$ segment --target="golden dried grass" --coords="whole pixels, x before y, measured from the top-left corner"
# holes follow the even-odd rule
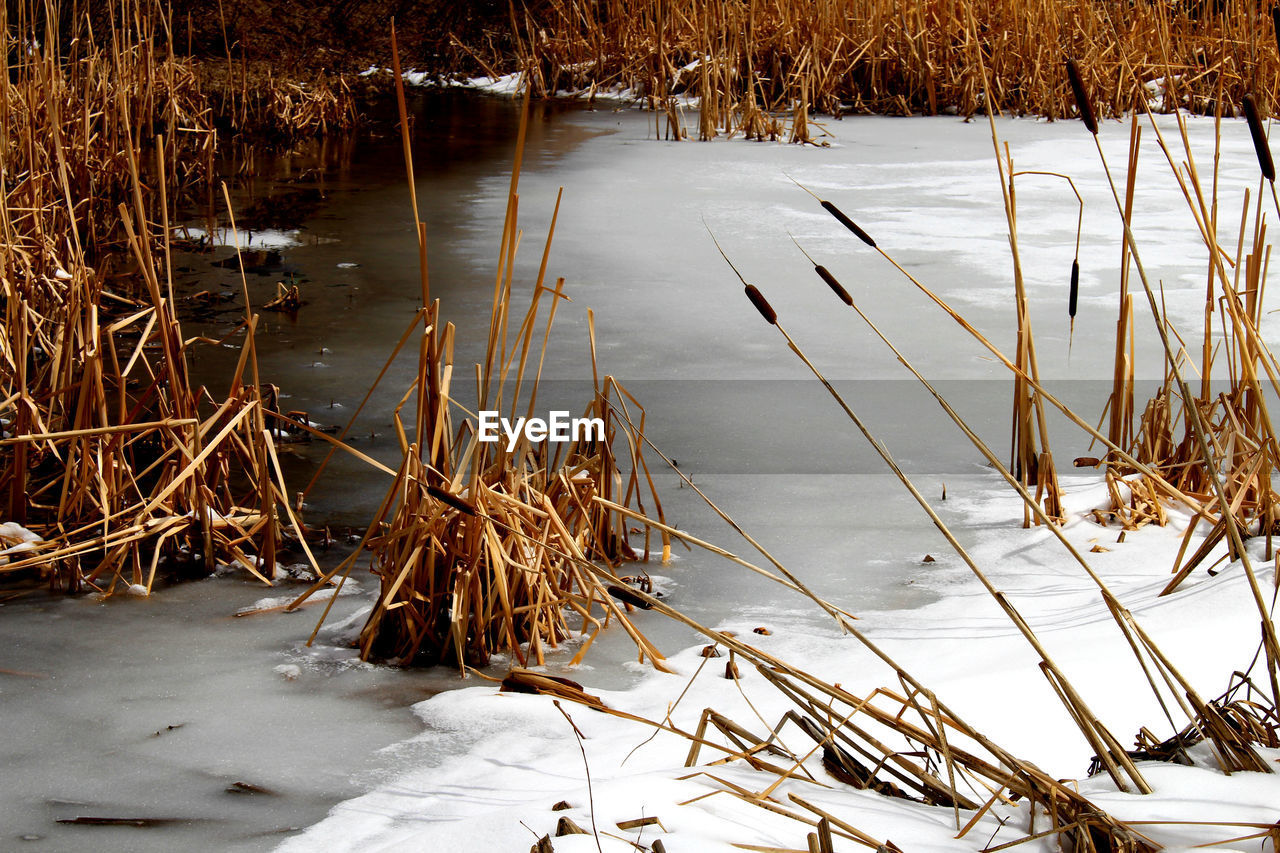
[[[1194,4],[1147,1],[1125,4],[1055,1],[1030,4],[1008,2],[847,0],[817,4],[800,0],[704,0],[680,5],[662,0],[586,2],[555,0],[512,18],[518,63],[536,94],[589,93],[618,86],[639,94],[657,111],[673,111],[673,96],[698,94],[704,107],[697,133],[704,139],[721,132],[778,137],[782,129],[765,130],[770,114],[791,113],[793,141],[811,141],[812,113],[934,114],[946,111],[967,115],[987,110],[1061,118],[1073,115],[1071,87],[1061,72],[1064,57],[1076,57],[1100,118],[1122,114],[1155,94],[1167,109],[1176,105],[1211,113],[1215,105],[1235,106],[1252,90],[1264,114],[1276,111],[1280,66],[1268,4],[1247,0]],[[501,58],[493,56],[487,65],[501,67]]]

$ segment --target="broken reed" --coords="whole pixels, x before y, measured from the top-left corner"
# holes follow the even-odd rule
[[[237,564],[265,580],[271,577],[284,518],[303,536],[287,504],[268,422],[270,403],[260,393],[252,341],[256,320],[246,308],[247,345],[225,391],[192,387],[186,368],[189,346],[174,312],[169,249],[170,212],[183,190],[209,185],[214,175],[217,118],[202,93],[191,63],[166,52],[168,25],[153,2],[127,2],[109,6],[105,27],[90,28],[87,16],[63,15],[60,5],[19,2],[0,12],[0,30],[11,66],[0,86],[0,161],[4,194],[0,202],[0,262],[4,331],[0,353],[0,414],[7,434],[0,443],[0,501],[5,519],[27,525],[46,540],[38,549],[9,557],[0,569],[3,579],[43,580],[70,591],[91,587],[108,593],[127,583],[150,589],[158,574],[207,574],[217,561]],[[70,21],[66,32],[46,21]]]
[[[1267,4],[1252,0],[1227,0],[1221,3],[1135,3],[1120,7],[1108,3],[1059,0],[1031,5],[1012,2],[847,0],[817,5],[799,0],[697,0],[691,3],[553,0],[511,13],[515,57],[496,54],[492,45],[467,45],[491,69],[524,71],[537,96],[566,91],[588,95],[621,87],[638,94],[655,112],[655,128],[671,139],[685,135],[676,97],[687,94],[701,99],[696,135],[705,139],[722,133],[805,142],[817,135],[809,126],[815,113],[935,114],[949,111],[968,116],[993,106],[997,111],[1060,118],[1072,115],[1072,93],[1061,72],[1062,56],[1076,56],[1095,94],[1099,118],[1123,114],[1140,98],[1151,97],[1142,84],[1161,78],[1179,77],[1179,87],[1164,94],[1163,109],[1179,106],[1211,113],[1215,104],[1235,107],[1247,91],[1257,92],[1264,113],[1276,112],[1280,80],[1280,57]],[[794,116],[789,129],[780,113]]]
[[[952,819],[960,839],[981,828],[986,815],[1006,830],[999,849],[1037,838],[1057,838],[1064,849],[1134,853],[1161,849],[1135,825],[1115,818],[1077,791],[1075,783],[1056,779],[1014,755],[967,722],[848,620],[841,626],[893,671],[899,684],[860,696],[726,632],[713,630],[638,589],[610,590],[617,598],[672,619],[704,635],[713,643],[703,650],[703,658],[720,657],[720,647],[730,650],[723,676],[758,692],[766,684],[782,693],[791,707],[776,718],[738,722],[712,708],[703,709],[693,730],[677,722],[678,698],[663,720],[651,720],[612,708],[571,681],[516,668],[503,682],[502,690],[542,693],[579,702],[598,711],[684,737],[691,742],[685,764],[714,788],[713,793],[733,798],[796,821],[805,828],[836,835],[878,850],[898,850],[890,838],[878,838],[858,829],[860,811],[836,807],[828,796],[826,809],[815,806],[803,796],[807,786],[829,792],[833,783],[891,798],[907,809],[919,809],[922,820]],[[1137,748],[1124,755],[1125,761],[1187,761],[1184,750],[1207,737],[1250,755],[1256,745],[1274,748],[1278,743],[1275,711],[1262,692],[1239,676],[1226,693],[1206,704],[1218,731],[1208,732],[1196,722],[1160,743],[1144,728],[1139,734]],[[759,773],[758,785],[731,782],[716,767],[737,762]],[[673,535],[717,553],[726,553],[679,530]],[[735,659],[751,666],[763,682],[735,663]]]

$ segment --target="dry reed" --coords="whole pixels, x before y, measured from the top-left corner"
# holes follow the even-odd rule
[[[667,137],[685,135],[677,113],[677,97],[694,94],[701,108],[696,134],[705,139],[721,133],[812,142],[813,113],[972,114],[987,110],[1061,118],[1071,115],[1072,86],[1091,84],[1099,118],[1121,114],[1158,93],[1162,109],[1181,107],[1212,113],[1216,106],[1234,107],[1246,92],[1254,91],[1264,112],[1275,112],[1280,63],[1272,20],[1259,0],[1228,0],[1218,3],[1077,3],[1064,0],[1028,5],[1008,2],[847,0],[819,5],[793,0],[672,3],[659,0],[584,2],[580,0],[553,0],[511,13],[515,57],[504,57],[479,44],[469,51],[491,69],[521,69],[536,95],[573,92],[590,97],[600,90],[627,89],[668,119]],[[1087,73],[1069,84],[1060,73],[1063,56],[1075,56]],[[790,130],[783,127],[782,113],[791,115]]]
[[[216,116],[198,82],[193,63],[157,49],[169,24],[154,2],[128,2],[110,7],[107,32],[97,31],[73,10],[69,33],[49,23],[63,19],[58,4],[20,2],[0,13],[5,53],[13,61],[0,88],[0,161],[5,196],[0,201],[0,277],[3,281],[4,331],[0,367],[0,412],[7,433],[0,445],[0,486],[6,519],[28,526],[44,539],[41,545],[0,567],[6,578],[39,579],[71,592],[88,587],[109,593],[127,584],[149,592],[158,574],[208,574],[217,562],[234,563],[269,583],[286,521],[306,551],[305,533],[289,506],[267,419],[272,404],[258,377],[252,341],[257,317],[245,314],[246,345],[225,397],[192,385],[187,368],[190,346],[175,314],[170,274],[169,215],[183,191],[212,185],[217,144]]]
[[[1204,545],[1178,572],[1167,593],[1225,538],[1233,543],[1228,555],[1241,559],[1260,609],[1262,628],[1259,662],[1264,663],[1271,690],[1260,689],[1239,672],[1223,695],[1208,701],[1201,698],[1065,536],[1035,494],[1000,461],[872,323],[871,327],[1024,500],[1027,510],[1048,526],[1094,582],[1140,664],[1176,733],[1161,742],[1144,727],[1133,750],[1124,750],[1087,708],[1039,645],[1031,628],[1004,595],[994,588],[851,409],[804,355],[760,290],[733,269],[758,313],[785,337],[788,348],[808,365],[1041,656],[1040,668],[1088,741],[1097,749],[1091,773],[1107,771],[1122,789],[1128,780],[1147,791],[1135,761],[1185,761],[1188,746],[1207,739],[1224,771],[1271,771],[1258,748],[1276,748],[1280,719],[1276,710],[1276,640],[1269,610],[1261,599],[1239,531],[1243,529],[1272,537],[1274,496],[1270,484],[1277,452],[1264,392],[1277,390],[1277,364],[1258,332],[1267,258],[1260,202],[1254,212],[1252,239],[1245,241],[1250,207],[1246,197],[1239,244],[1234,255],[1218,245],[1208,224],[1217,200],[1203,198],[1185,131],[1186,176],[1174,168],[1211,251],[1206,316],[1221,311],[1228,392],[1209,396],[1214,350],[1205,340],[1204,395],[1196,399],[1181,373],[1180,356],[1168,343],[1173,330],[1157,307],[1131,230],[1138,133],[1135,120],[1125,203],[1114,193],[1125,232],[1124,264],[1133,263],[1151,304],[1167,356],[1165,385],[1148,407],[1136,439],[1125,419],[1132,411],[1132,299],[1122,292],[1110,440],[1063,406],[1063,410],[1109,449],[1106,477],[1116,501],[1113,511],[1130,527],[1167,520],[1163,502],[1177,499],[1214,525]],[[1025,798],[1035,805],[1027,835],[988,849],[1004,849],[1032,839],[1055,838],[1065,850],[1144,851],[1160,849],[1137,824],[1118,821],[1070,787],[1011,755],[970,727],[846,620],[841,625],[897,673],[902,689],[882,688],[860,698],[749,645],[737,637],[708,629],[660,602],[630,590],[626,596],[699,631],[750,664],[794,705],[766,732],[758,733],[708,708],[695,731],[683,731],[667,721],[645,721],[692,741],[687,765],[696,765],[704,748],[722,756],[697,770],[724,794],[799,822],[810,850],[830,849],[836,835],[880,851],[896,849],[890,840],[872,837],[853,825],[854,816],[833,814],[799,796],[796,787],[839,783],[952,811],[961,838],[995,805]],[[907,273],[863,230],[829,201],[822,205],[846,228],[892,263],[998,357],[1035,398],[1060,407],[1034,377],[1034,353],[1015,362],[1003,356],[962,317]],[[751,790],[714,774],[713,764],[741,762],[761,773],[760,787]],[[1012,163],[1004,163],[997,145],[1017,275]],[[816,273],[841,300],[870,322],[830,272],[811,258]],[[1069,71],[1089,131],[1098,132],[1075,64]],[[1251,119],[1264,181],[1270,157],[1258,123]],[[781,733],[791,726],[803,734],[813,747],[799,750],[786,744]],[[1159,683],[1190,721],[1177,728]],[[817,778],[806,761],[818,753],[828,779]],[[1242,838],[1264,838],[1275,828],[1259,824],[1257,833]],[[719,554],[724,552],[685,534],[678,534]],[[1037,828],[1035,815],[1043,815],[1049,826]],[[961,808],[974,813],[962,824]],[[618,710],[604,712],[636,720]],[[1215,329],[1206,321],[1206,340]]]
[[[380,595],[359,637],[361,657],[410,664],[486,665],[493,654],[506,654],[521,665],[544,662],[544,652],[577,635],[584,639],[576,662],[610,621],[617,621],[636,643],[640,657],[663,669],[662,655],[628,619],[625,580],[613,572],[624,561],[642,559],[630,545],[627,521],[632,506],[642,512],[647,498],[661,521],[662,509],[644,460],[644,410],[612,376],[599,377],[595,356],[594,321],[588,311],[594,392],[583,417],[598,420],[603,432],[576,436],[569,443],[534,443],[525,434],[512,446],[480,441],[477,422],[454,400],[453,325],[440,321],[440,302],[430,300],[425,224],[420,219],[414,187],[407,114],[394,27],[392,41],[405,160],[418,239],[422,308],[410,327],[418,329],[418,376],[393,414],[403,456],[396,476],[357,551],[293,603],[299,605],[324,583],[346,576],[366,554],[380,582]],[[546,286],[547,260],[559,210],[558,199],[529,306],[514,335],[509,334],[518,228],[517,191],[529,111],[526,97],[501,238],[485,360],[475,366],[478,410],[500,410],[514,421],[523,406],[527,418],[534,414],[551,328],[564,293],[564,280]],[[533,347],[538,323],[545,322],[540,353]],[[669,535],[662,532],[662,558],[669,556]]]

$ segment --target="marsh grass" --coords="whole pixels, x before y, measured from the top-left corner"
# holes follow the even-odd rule
[[[174,56],[166,37],[170,26],[158,4],[144,0],[111,5],[95,26],[84,8],[27,2],[7,4],[0,21],[8,72],[0,83],[0,213],[4,335],[0,339],[0,413],[6,433],[0,443],[0,495],[6,520],[24,524],[44,539],[37,548],[7,557],[0,571],[6,580],[40,580],[69,591],[151,590],[158,575],[199,576],[229,562],[270,583],[277,551],[290,536],[310,558],[305,531],[291,509],[274,447],[277,414],[257,371],[254,337],[257,320],[246,305],[243,356],[224,389],[195,387],[187,370],[192,348],[201,343],[184,335],[175,311],[170,260],[171,211],[185,194],[213,192],[220,117],[202,85],[196,62]],[[277,112],[305,129],[326,121],[286,94]]]
[[[1226,539],[1229,557],[1239,561],[1259,609],[1260,648],[1247,672],[1235,672],[1222,695],[1204,699],[1060,529],[1060,510],[1018,466],[1026,458],[1016,451],[1007,467],[856,305],[845,288],[811,257],[817,275],[845,305],[854,309],[1021,497],[1028,512],[1049,529],[1089,578],[1132,652],[1170,727],[1163,741],[1144,726],[1128,750],[1106,729],[1039,644],[1033,628],[952,536],[878,440],[809,361],[761,290],[733,270],[762,319],[784,337],[787,349],[806,363],[925,511],[1040,657],[1038,667],[1087,742],[1096,750],[1090,773],[1108,772],[1119,789],[1150,793],[1138,761],[1190,762],[1187,748],[1204,741],[1222,772],[1275,772],[1263,751],[1279,745],[1276,631],[1242,537],[1266,536],[1266,557],[1271,560],[1275,497],[1270,484],[1277,446],[1266,403],[1280,389],[1275,360],[1258,332],[1269,251],[1262,203],[1245,196],[1235,250],[1217,243],[1218,181],[1200,181],[1185,126],[1180,120],[1181,164],[1161,135],[1160,142],[1210,251],[1203,346],[1189,346],[1160,309],[1129,225],[1135,208],[1138,123],[1134,118],[1125,201],[1111,184],[1125,237],[1123,258],[1147,298],[1166,353],[1166,382],[1133,424],[1132,346],[1135,332],[1134,297],[1121,288],[1110,437],[1058,402],[1039,383],[1020,286],[1016,359],[1007,358],[968,321],[895,262],[887,250],[830,201],[819,200],[837,222],[892,264],[998,358],[1020,384],[1014,407],[1015,430],[1039,427],[1027,413],[1034,404],[1055,406],[1108,449],[1104,474],[1114,503],[1094,520],[1130,528],[1168,521],[1170,504],[1194,515],[1167,594]],[[821,808],[802,796],[804,787],[841,784],[950,813],[961,839],[993,808],[1022,800],[1032,804],[1028,824],[1014,839],[985,849],[1004,850],[1034,839],[1047,839],[1068,850],[1136,853],[1160,849],[1146,827],[1179,825],[1179,820],[1121,822],[1064,782],[1009,753],[993,738],[973,728],[841,614],[833,614],[844,629],[885,663],[900,683],[857,696],[731,634],[710,629],[656,600],[648,606],[692,628],[746,662],[792,705],[779,718],[740,723],[708,707],[693,732],[677,728],[669,717],[649,724],[691,740],[687,764],[713,784],[718,794],[794,819],[809,851],[832,849],[837,837],[880,851],[899,849],[889,840],[859,830],[856,809]],[[1018,275],[1013,168],[991,127]],[[1275,837],[1272,824],[1223,824],[1224,843]],[[1271,184],[1270,155],[1254,109],[1248,109],[1263,181]],[[749,788],[715,773],[715,764],[741,762],[759,774]],[[1182,561],[1197,522],[1212,525],[1208,538],[1189,561]],[[1073,64],[1070,74],[1087,120],[1091,114],[1084,77]],[[1226,380],[1228,391],[1211,394],[1210,379]],[[992,702],[1016,702],[1017,684]],[[1196,387],[1184,377],[1191,370],[1201,374]],[[1133,691],[1127,680],[1111,689]],[[742,677],[736,666],[725,677]]]
[[[662,669],[663,656],[628,619],[629,604],[608,594],[633,582],[648,585],[647,575],[625,579],[615,572],[624,562],[650,558],[648,534],[642,555],[632,549],[627,512],[649,506],[661,521],[661,504],[644,459],[644,409],[613,376],[599,374],[592,313],[587,311],[594,396],[585,403],[584,417],[601,420],[605,435],[576,437],[569,443],[532,441],[524,434],[514,446],[480,441],[476,415],[458,403],[454,390],[454,325],[442,319],[441,303],[431,297],[426,224],[419,215],[399,53],[394,28],[391,33],[397,97],[410,200],[418,240],[420,307],[388,361],[417,339],[416,376],[393,413],[402,461],[356,552],[292,604],[296,608],[328,582],[342,583],[364,558],[380,582],[380,595],[358,639],[362,658],[412,665],[447,663],[463,668],[486,665],[494,654],[504,654],[520,665],[545,663],[546,651],[576,637],[582,641],[573,661],[578,662],[609,622],[620,623],[636,643],[640,658]],[[555,316],[567,297],[564,278],[547,284],[548,258],[561,203],[558,197],[524,317],[514,317],[516,250],[520,238],[518,186],[529,112],[526,95],[498,252],[484,361],[474,365],[476,409],[498,411],[511,418],[533,416]],[[662,531],[662,559],[670,557],[669,536]]]
[[[1061,118],[1074,114],[1070,85],[1061,72],[1064,57],[1075,56],[1091,89],[1099,119],[1119,115],[1155,96],[1165,109],[1179,106],[1212,113],[1215,106],[1233,108],[1252,90],[1264,114],[1275,112],[1280,70],[1269,5],[1252,0],[1199,3],[1015,2],[844,0],[816,4],[799,0],[703,0],[679,4],[666,0],[553,0],[511,15],[517,57],[512,64],[493,53],[485,63],[493,69],[524,70],[536,95],[566,91],[587,95],[617,87],[633,92],[658,112],[674,115],[677,95],[697,95],[702,109],[696,132],[703,139],[722,133],[810,142],[821,135],[811,127],[813,115],[955,113],[967,116],[987,110]]]

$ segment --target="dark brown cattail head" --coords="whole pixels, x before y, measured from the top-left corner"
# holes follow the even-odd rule
[[[819,265],[815,265],[815,270],[817,273],[846,305],[853,306],[853,301],[849,294],[832,274],[823,266]]]
[[[777,319],[776,313],[772,308],[764,297],[754,285],[747,284],[745,287],[746,294],[765,320],[772,325],[776,325]]]
[[[1094,135],[1098,135],[1098,127],[1091,103],[1078,68],[1073,58],[1067,58],[1066,63],[1066,69],[1069,81],[1081,119],[1089,131]]]
[[[825,209],[843,225],[865,243],[872,248],[876,248],[876,242],[870,236],[838,209],[835,205],[828,201],[822,199],[821,206]]]
[[[1280,4],[1272,6],[1271,11],[1273,26],[1273,32],[1276,40],[1278,53],[1280,53]]]
[[[1079,278],[1079,267],[1078,260],[1073,260],[1071,271],[1069,298],[1069,318],[1075,318],[1077,311],[1078,292]]]
[[[1253,141],[1262,174],[1269,182],[1274,182],[1276,178],[1275,166],[1264,129],[1254,101],[1251,95],[1246,94],[1243,100],[1243,109]]]
[[[461,498],[441,488],[431,485],[425,486],[429,495],[467,515],[476,516],[477,512],[474,506],[465,501]]]
[[[652,604],[631,588],[617,585],[608,585],[607,590],[608,594],[613,598],[641,609],[648,610],[652,608]]]

